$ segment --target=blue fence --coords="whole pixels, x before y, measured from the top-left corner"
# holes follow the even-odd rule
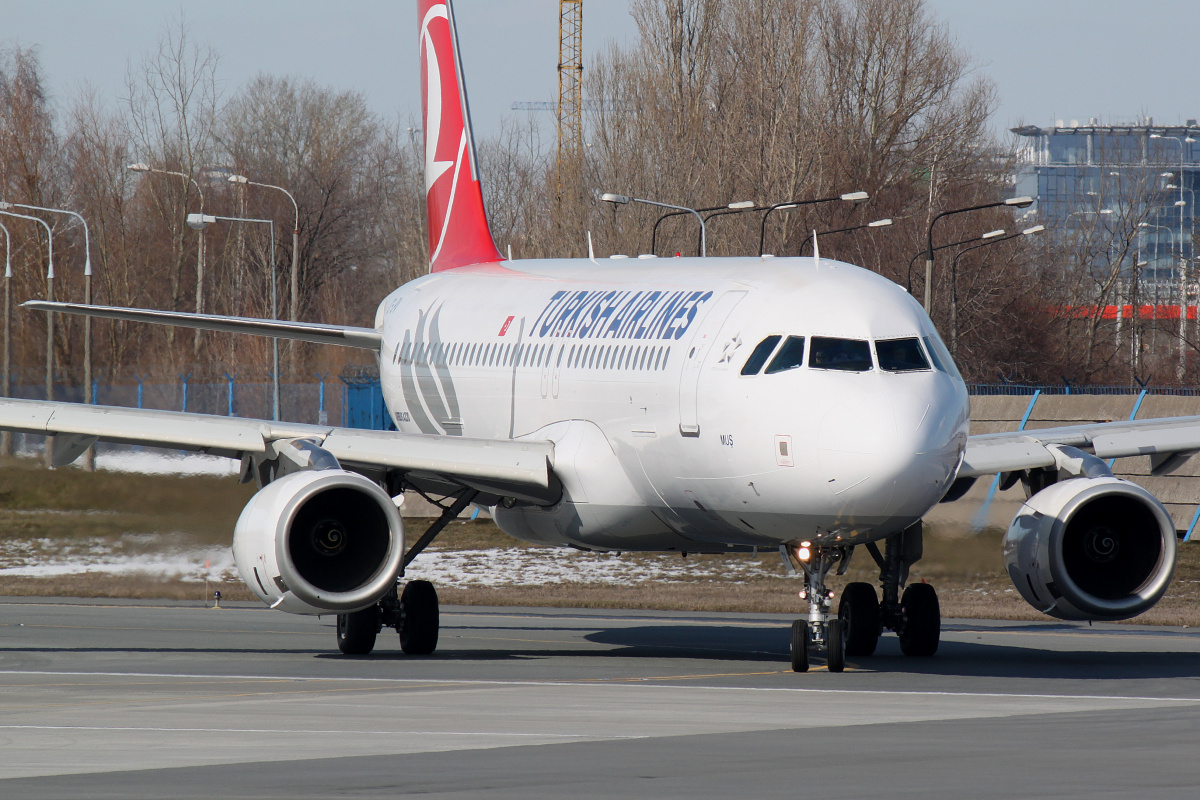
[[[1087,385],[1079,386],[1068,384],[1045,385],[1003,383],[1005,384],[967,384],[969,394],[987,396],[1030,396],[1036,393],[1043,395],[1137,395],[1144,391],[1149,395],[1188,396],[1200,396],[1200,387],[1175,387]]]

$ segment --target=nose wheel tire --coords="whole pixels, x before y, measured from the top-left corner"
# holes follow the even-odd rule
[[[380,627],[380,610],[378,604],[359,611],[337,615],[337,641],[339,649],[344,655],[367,655],[373,650]]]
[[[843,591],[839,605],[838,616],[842,623],[846,655],[855,657],[872,655],[876,649],[881,631],[881,621],[880,606],[876,592],[872,585],[862,582],[855,582],[847,585]]]
[[[934,655],[938,648],[940,637],[940,607],[935,589],[930,584],[916,583],[906,588],[901,599],[903,623],[898,633],[902,652],[908,656],[926,657]]]
[[[433,586],[429,581],[413,580],[406,585],[400,597],[400,621],[398,628],[401,648],[406,655],[429,655],[436,649],[438,640],[440,621],[438,598]]]
[[[833,619],[825,624],[827,668],[829,672],[839,673],[844,671],[846,654],[845,647],[844,627],[841,619]]]
[[[808,653],[811,635],[807,622],[803,620],[796,620],[792,622],[791,635],[791,665],[793,672],[803,673],[808,671],[809,665]]]

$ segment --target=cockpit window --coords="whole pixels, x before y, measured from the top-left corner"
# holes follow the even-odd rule
[[[789,336],[784,343],[767,368],[764,374],[773,374],[803,366],[805,338],[800,336]]]
[[[779,335],[773,335],[767,337],[756,346],[740,372],[744,376],[756,375],[771,354],[782,337]]]
[[[961,380],[961,376],[958,371],[948,350],[938,336],[924,336],[923,340],[930,355],[934,362],[935,368],[950,375],[955,378]]]
[[[871,370],[872,364],[868,341],[861,340],[820,337],[813,337],[809,360],[809,366],[813,368],[861,372]]]
[[[882,370],[894,372],[924,370],[929,370],[930,366],[922,350],[917,338],[907,338],[884,340],[879,340],[875,343],[878,362]]]

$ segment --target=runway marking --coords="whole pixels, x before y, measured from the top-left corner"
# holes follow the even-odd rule
[[[308,677],[229,675],[225,676],[161,673],[0,670],[0,675],[24,675],[210,679],[245,680],[272,680],[306,682],[346,682],[399,684],[416,688],[450,686],[547,687],[588,687],[619,686],[717,692],[772,692],[810,694],[882,696],[1006,698],[1023,699],[1094,700],[1140,702],[1170,702],[1200,704],[1200,697],[1099,695],[1035,693],[974,692],[790,687],[685,686],[668,684],[624,683],[592,683],[580,681],[469,679],[350,677]]]
[[[0,725],[0,730],[124,731],[147,732],[182,732],[274,734],[331,735],[392,735],[486,737],[525,737],[606,740],[611,739],[636,739],[651,738],[647,735],[614,734],[612,735],[512,732],[417,730],[324,730],[278,729],[209,728],[173,727],[114,726],[22,725]]]

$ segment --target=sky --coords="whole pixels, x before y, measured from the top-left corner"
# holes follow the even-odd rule
[[[115,105],[124,94],[125,69],[156,48],[165,28],[182,16],[196,42],[213,46],[221,55],[219,76],[229,94],[258,72],[311,78],[323,85],[362,92],[373,109],[386,116],[419,117],[415,2],[411,0],[287,0],[215,0],[177,5],[159,0],[0,0],[0,45],[36,46],[49,90],[65,106],[87,84]],[[992,126],[999,133],[1021,123],[1049,126],[1059,119],[1121,123],[1151,115],[1159,125],[1200,118],[1200,84],[1184,63],[1200,27],[1200,4],[1191,0],[1150,0],[1136,5],[1125,0],[927,0],[927,6],[973,58],[977,72],[995,83],[1000,101]],[[555,101],[557,94],[558,3],[554,0],[457,0],[455,7],[476,134],[495,134],[514,101]],[[584,5],[584,63],[610,42],[631,43],[637,39],[627,0],[587,0]]]

